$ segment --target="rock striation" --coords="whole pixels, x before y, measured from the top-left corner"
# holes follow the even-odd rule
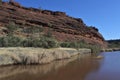
[[[83,40],[91,44],[98,44],[104,47],[106,46],[106,45],[105,41],[103,37],[99,32],[97,28],[93,27],[89,27],[84,23],[82,19],[78,18],[74,18],[69,16],[64,12],[56,11],[45,10],[33,8],[28,8],[24,7],[18,3],[16,2],[10,1],[12,2],[3,2],[1,6],[0,7],[0,30],[1,30],[0,34],[7,34],[7,30],[6,32],[3,27],[9,23],[10,21],[16,23],[14,24],[21,25],[23,29],[24,28],[28,26],[38,26],[42,25],[46,30],[51,29],[52,33],[57,40],[62,41],[76,41]],[[18,34],[23,34],[19,32]]]

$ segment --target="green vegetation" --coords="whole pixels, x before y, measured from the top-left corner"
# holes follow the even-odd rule
[[[64,42],[60,43],[61,48],[62,47],[75,48],[78,50],[80,49],[78,48],[86,48],[91,49],[92,53],[93,56],[97,56],[100,52],[101,48],[99,45],[95,45],[94,43],[94,45],[86,43],[86,42],[82,40],[83,41],[75,42]]]
[[[43,37],[40,39],[41,45],[41,47],[46,48],[53,48],[58,47],[58,42],[53,38],[47,37]]]
[[[91,49],[91,53],[93,54],[90,55],[94,56],[98,56],[102,48],[98,45],[89,45],[87,48]]]
[[[32,38],[27,39],[23,39],[18,37],[12,36],[6,36],[4,37],[0,37],[0,47],[35,47],[48,48],[54,48],[58,46],[57,43],[57,41],[55,39],[46,37],[42,37],[41,39],[30,39]]]
[[[22,44],[22,39],[19,38],[14,36],[6,36],[4,37],[0,37],[0,47],[15,47],[22,46],[22,45],[21,42]]]
[[[0,37],[0,47],[33,47],[48,48],[64,47],[69,48],[74,48],[78,50],[80,49],[78,48],[87,48],[91,49],[92,53],[92,55],[99,55],[96,53],[99,53],[101,48],[100,49],[99,45],[95,45],[87,43],[83,40],[74,42],[58,42],[53,36],[51,30],[48,30],[45,35],[44,31],[43,33],[44,30],[42,26],[30,26],[23,29],[22,30],[19,28],[21,27],[12,22],[11,22],[6,26],[7,32],[8,30],[8,35]],[[15,32],[20,31],[20,29],[23,33],[24,31],[24,35],[25,34],[29,35],[25,37],[19,37],[14,34]],[[38,35],[37,37],[35,36]]]
[[[41,35],[41,34],[43,31],[43,27],[41,26],[31,26],[24,29],[23,32],[26,34],[28,34],[27,38],[19,37],[17,37],[14,33],[20,29],[20,27],[14,23],[12,22],[11,22],[6,26],[7,32],[8,30],[8,35],[0,37],[0,47],[34,47],[49,48],[53,48],[58,47],[58,43],[57,40],[55,40],[50,31],[50,30],[46,33],[48,34]],[[36,37],[36,34],[40,36]]]
[[[120,39],[115,39],[117,40],[110,40],[106,41],[108,42],[108,47],[111,48],[120,48]]]
[[[64,42],[60,43],[60,46],[63,47],[76,48],[76,49],[81,48],[85,48],[87,44],[83,41],[78,41],[80,42]]]

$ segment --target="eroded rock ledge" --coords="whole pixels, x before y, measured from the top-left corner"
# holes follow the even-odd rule
[[[0,65],[6,65],[21,64],[25,64],[23,65],[30,64],[44,64],[49,63],[56,60],[67,59],[68,59],[76,55],[89,54],[91,53],[91,50],[89,49],[79,49],[79,50],[68,48],[60,48],[50,49],[34,48],[0,48]]]
[[[0,8],[0,35],[7,35],[9,31],[10,30],[6,31],[5,26],[8,25],[9,22],[13,22],[20,27],[19,28],[23,31],[18,31],[15,33],[14,34],[18,36],[27,37],[28,34],[23,32],[24,30],[25,29],[30,26],[34,27],[38,26],[42,26],[44,28],[44,32],[42,33],[46,33],[47,30],[51,30],[52,35],[59,41],[79,41],[83,40],[88,43],[91,44],[97,44],[103,47],[106,47],[107,44],[106,43],[103,36],[100,34],[98,29],[93,26],[87,26],[81,18],[75,18],[68,15],[64,12],[57,11],[53,11],[40,9],[30,7],[30,8],[25,7],[18,3],[13,1],[9,1],[11,2],[3,2]]]

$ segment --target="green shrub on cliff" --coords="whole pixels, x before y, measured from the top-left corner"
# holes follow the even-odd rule
[[[61,41],[60,46],[63,47],[76,48],[84,48],[88,46],[84,41],[80,41],[76,42],[62,42]]]
[[[64,42],[60,43],[60,46],[63,47],[70,47],[70,42]]]
[[[40,39],[41,47],[46,48],[53,48],[58,47],[58,42],[53,38],[45,37],[43,37]]]
[[[4,37],[0,37],[0,47],[35,47],[48,48],[53,48],[58,47],[58,42],[53,38],[46,37],[44,36],[39,39],[30,39],[32,38],[23,39],[18,37],[12,36],[6,36]]]
[[[27,38],[28,39],[24,39],[22,43],[23,45],[23,47],[41,47],[40,40],[39,39],[35,39]]]
[[[91,49],[91,51],[92,55],[97,56],[98,54],[99,52],[100,54],[101,47],[99,45],[95,45],[94,43],[94,45],[86,43],[85,41],[80,41],[76,42],[64,42],[60,43],[60,46],[63,47],[71,48],[75,48],[79,50],[79,48],[86,48]]]
[[[13,47],[22,46],[21,41],[22,43],[22,39],[19,38],[14,36],[7,36],[3,37],[0,37],[0,47]]]
[[[55,39],[46,37],[42,37],[41,39],[29,39],[31,38],[27,39],[25,39],[22,43],[24,48],[25,47],[35,47],[48,48],[53,48],[58,47],[58,43]]]
[[[11,22],[6,26],[8,33],[6,36],[0,37],[0,47],[34,47],[49,48],[53,48],[58,47],[58,44],[57,39],[56,41],[52,35],[51,30],[47,30],[49,31],[45,34],[43,35],[41,35],[41,32],[43,32],[43,27],[41,26],[30,26],[24,29],[23,28],[24,33],[28,35],[27,37],[23,39],[24,38],[16,37],[15,38],[14,33],[17,29],[18,31],[18,25],[17,25],[13,22]],[[40,35],[38,36],[36,38],[36,35]]]
[[[88,48],[91,49],[91,55],[96,56],[98,56],[101,50],[101,47],[98,45],[89,45]]]

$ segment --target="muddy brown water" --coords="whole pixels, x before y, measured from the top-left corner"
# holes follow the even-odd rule
[[[36,65],[18,66],[6,66],[0,67],[0,80],[120,80],[120,52],[118,51],[116,52],[110,52],[100,53],[105,57],[103,59],[99,59],[93,58],[89,56],[85,57],[84,56],[79,58],[77,57],[72,58],[74,59],[69,59],[60,61],[56,61],[49,64],[41,65]]]

